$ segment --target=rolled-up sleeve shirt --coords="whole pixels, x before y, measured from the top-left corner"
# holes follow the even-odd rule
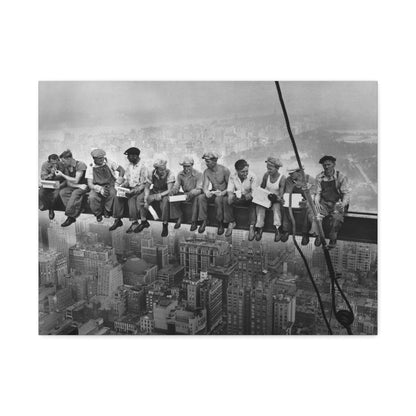
[[[217,164],[214,171],[208,168],[204,171],[203,176],[203,188],[204,192],[208,190],[209,186],[209,183],[211,183],[213,192],[216,190],[221,191],[225,191],[227,188],[228,182],[230,175],[229,169],[222,165]]]
[[[117,170],[119,166],[118,164],[112,161],[107,159],[104,163],[105,164],[109,167],[111,172],[114,177],[115,178],[116,178],[116,174],[115,173]],[[85,178],[88,179],[93,179],[93,168],[95,167],[104,166],[102,165],[97,165],[94,163],[90,163],[92,164],[88,165],[85,175]]]
[[[147,168],[141,161],[136,164],[130,163],[126,166],[125,171],[125,181],[124,185],[126,185],[131,188],[149,183],[149,173]]]
[[[350,201],[351,190],[347,176],[338,171],[334,171],[334,175],[328,176],[327,177],[323,171],[317,175],[316,180],[316,197],[319,202],[321,197],[322,189],[321,183],[330,181],[335,180],[336,188],[338,192],[341,196],[343,204],[348,205]]]
[[[168,170],[167,175],[166,183],[168,184],[171,183],[175,183],[175,176],[172,171]],[[158,175],[156,170],[152,171],[154,172],[149,173],[148,179],[148,183],[152,184],[153,182],[153,174],[156,178],[160,179],[159,175]]]
[[[173,189],[173,192],[176,193],[182,188],[183,192],[188,192],[194,189],[202,189],[202,173],[192,168],[190,174],[186,175],[183,171],[178,173]]]
[[[240,191],[242,195],[252,194],[253,189],[257,184],[257,180],[255,175],[250,172],[249,173],[246,179],[242,182],[239,177],[237,172],[230,175],[228,182],[227,188],[227,192],[235,193],[236,191]]]
[[[54,166],[48,160],[41,165],[41,171],[40,176],[41,180],[62,180],[62,178],[57,176],[52,173],[52,170]],[[66,170],[63,164],[58,162],[56,168],[62,171]]]
[[[51,180],[54,176],[53,172],[52,174],[52,169],[53,165],[49,162],[47,161],[43,163],[41,167],[41,172],[40,176],[41,180]]]

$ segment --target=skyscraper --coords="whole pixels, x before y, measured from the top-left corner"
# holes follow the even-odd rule
[[[98,267],[108,262],[115,263],[117,262],[115,254],[115,250],[111,247],[100,244],[87,245],[85,244],[78,244],[71,247],[69,251],[69,263],[70,269],[73,269],[82,273],[97,273]]]
[[[208,271],[209,268],[217,266],[225,266],[229,265],[231,258],[230,246],[228,242],[224,241],[214,241],[195,239],[190,238],[180,243],[180,264],[185,267],[185,275],[189,277],[196,275],[197,277],[201,271]]]
[[[200,306],[206,310],[207,316],[207,330],[212,331],[217,325],[221,323],[222,319],[222,280],[208,276],[208,278],[203,281],[200,287]]]
[[[65,277],[68,272],[68,266],[67,257],[62,253],[58,252],[54,250],[39,250],[39,277],[41,285],[50,284],[63,286],[63,282]]]
[[[273,297],[273,334],[277,334],[280,335],[284,334],[291,335],[291,328],[295,321],[296,317],[296,298],[297,297],[293,296],[281,294]]]
[[[233,280],[229,282],[227,290],[227,334],[232,335],[237,335],[248,334],[246,310],[246,306],[247,300],[244,288],[239,280]]]
[[[68,261],[69,259],[69,248],[76,244],[76,236],[74,227],[61,227],[59,223],[55,220],[50,222],[47,229],[48,239],[49,248],[57,251],[65,255]]]
[[[273,301],[272,289],[268,280],[263,281],[257,281],[256,287],[251,290],[250,297],[250,333],[253,335],[267,335],[272,334],[273,324]]]
[[[116,292],[119,287],[123,285],[123,277],[122,268],[120,264],[115,264],[107,263],[99,266],[97,272],[98,270],[98,279],[97,294],[103,296],[107,296],[112,297]]]

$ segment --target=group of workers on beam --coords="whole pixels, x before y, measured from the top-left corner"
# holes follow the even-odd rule
[[[98,222],[113,215],[114,221],[110,228],[110,232],[123,225],[124,204],[125,198],[117,196],[116,187],[120,186],[128,189],[127,197],[130,223],[127,233],[139,233],[150,226],[147,217],[150,206],[159,210],[163,224],[162,237],[168,236],[168,220],[176,219],[175,229],[180,228],[183,218],[183,202],[168,202],[171,195],[186,194],[186,202],[192,203],[191,231],[204,232],[207,225],[207,203],[214,203],[219,235],[231,236],[236,224],[233,207],[247,207],[249,215],[249,228],[248,239],[260,241],[262,237],[266,208],[253,202],[253,191],[258,185],[267,191],[271,206],[275,231],[274,241],[287,241],[292,230],[292,225],[287,208],[283,206],[285,193],[301,193],[304,200],[300,203],[302,214],[302,245],[308,245],[310,236],[315,237],[315,246],[322,245],[312,209],[306,204],[305,191],[309,190],[321,219],[329,216],[329,248],[335,247],[338,234],[349,206],[350,190],[347,177],[335,169],[336,157],[325,155],[319,161],[324,170],[315,178],[302,172],[300,168],[289,169],[287,179],[279,170],[283,165],[277,157],[267,157],[266,170],[259,185],[255,176],[249,169],[249,163],[244,159],[236,160],[233,173],[226,167],[218,163],[219,155],[214,152],[207,152],[202,156],[207,168],[201,173],[193,167],[194,159],[186,155],[181,161],[182,171],[175,176],[167,166],[167,160],[158,159],[153,164],[153,170],[149,171],[140,157],[140,150],[132,146],[124,152],[129,162],[125,168],[107,159],[105,150],[96,149],[91,152],[93,162],[87,166],[84,162],[74,159],[71,150],[66,150],[61,155],[51,154],[41,168],[41,179],[60,181],[59,189],[40,188],[39,198],[40,210],[49,210],[49,219],[54,219],[54,205],[59,197],[63,201],[67,218],[61,225],[66,227],[71,225],[81,213],[84,195],[88,194],[89,205]]]

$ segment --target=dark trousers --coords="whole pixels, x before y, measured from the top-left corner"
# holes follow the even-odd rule
[[[300,230],[302,234],[309,234],[312,225],[313,219],[313,215],[312,211],[308,208],[302,208],[300,215],[302,225],[299,227],[300,224],[296,224],[297,230],[298,231]],[[282,231],[285,232],[292,233],[292,223],[290,217],[289,208],[285,207],[283,208],[282,225]]]
[[[107,212],[111,212],[113,208],[113,205],[116,193],[114,186],[109,186],[109,196],[105,198],[105,197],[98,193],[94,190],[90,190],[89,199],[88,201],[92,212],[95,216],[103,215],[103,207]]]
[[[87,195],[88,189],[84,190],[77,188],[67,187],[63,187],[59,192],[62,201],[66,208],[65,213],[68,217],[77,218],[81,213],[83,198],[86,193]]]
[[[156,201],[154,198],[155,194],[150,194],[148,198],[149,205],[150,205],[158,212],[162,211],[161,212],[161,218],[162,222],[168,222],[170,217],[170,207],[169,198],[167,195],[162,197],[161,201]]]
[[[255,225],[256,221],[256,211],[255,204],[251,202],[253,201],[248,201],[244,199],[239,199],[235,198],[231,206],[231,210],[228,210],[224,212],[224,222],[228,223],[233,222],[235,222],[234,209],[234,207],[244,207],[248,208],[249,224],[250,225]],[[228,204],[228,200],[227,198],[227,202]]]
[[[41,211],[53,209],[56,202],[59,196],[59,189],[55,189],[39,188],[39,208]]]
[[[170,203],[170,216],[172,219],[176,219],[182,216],[183,211],[185,204],[184,202],[173,202],[175,203]],[[188,202],[192,202],[192,213],[191,222],[196,222],[198,219],[198,197],[196,196],[189,195],[189,193],[185,192],[185,195],[188,195]],[[178,195],[183,195],[183,193],[179,193]]]
[[[231,206],[228,203],[228,195],[222,196],[218,196],[212,195],[209,199],[204,195],[206,194],[202,194],[197,197],[198,199],[198,219],[201,221],[207,221],[208,202],[215,202],[216,218],[218,222],[224,222],[227,217],[227,219],[232,218],[233,215]]]
[[[136,222],[139,218],[144,220],[146,217],[146,211],[144,208],[144,192],[137,195],[129,196],[127,199],[129,215],[129,219]],[[114,202],[113,213],[113,217],[119,219],[123,218],[124,213],[124,209],[126,198],[115,197]]]
[[[336,240],[338,232],[341,228],[344,221],[344,215],[348,210],[348,205],[342,213],[336,206],[336,203],[322,200],[320,202],[321,209],[320,207],[320,213],[325,219],[329,220],[329,231],[328,235],[329,239]]]

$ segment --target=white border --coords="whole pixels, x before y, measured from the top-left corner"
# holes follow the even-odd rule
[[[17,1],[1,7],[2,70],[1,97],[4,172],[2,207],[2,283],[3,325],[2,360],[3,398],[0,405],[3,414],[126,414],[131,411],[161,414],[260,414],[281,413],[318,415],[383,414],[408,414],[414,392],[413,296],[415,292],[411,217],[414,173],[405,173],[406,169],[413,166],[412,153],[416,69],[413,58],[415,31],[411,2],[350,1],[342,4],[329,1],[297,1],[280,3],[273,1],[211,1],[203,4],[193,1],[118,2],[73,0],[65,3],[53,1]],[[155,337],[67,338],[37,336],[37,250],[36,164],[37,160],[37,80],[83,79],[88,80],[271,80],[278,77],[282,80],[378,80],[380,107],[380,223],[379,267],[380,271],[380,335],[376,337],[346,338],[311,337],[159,338]]]

